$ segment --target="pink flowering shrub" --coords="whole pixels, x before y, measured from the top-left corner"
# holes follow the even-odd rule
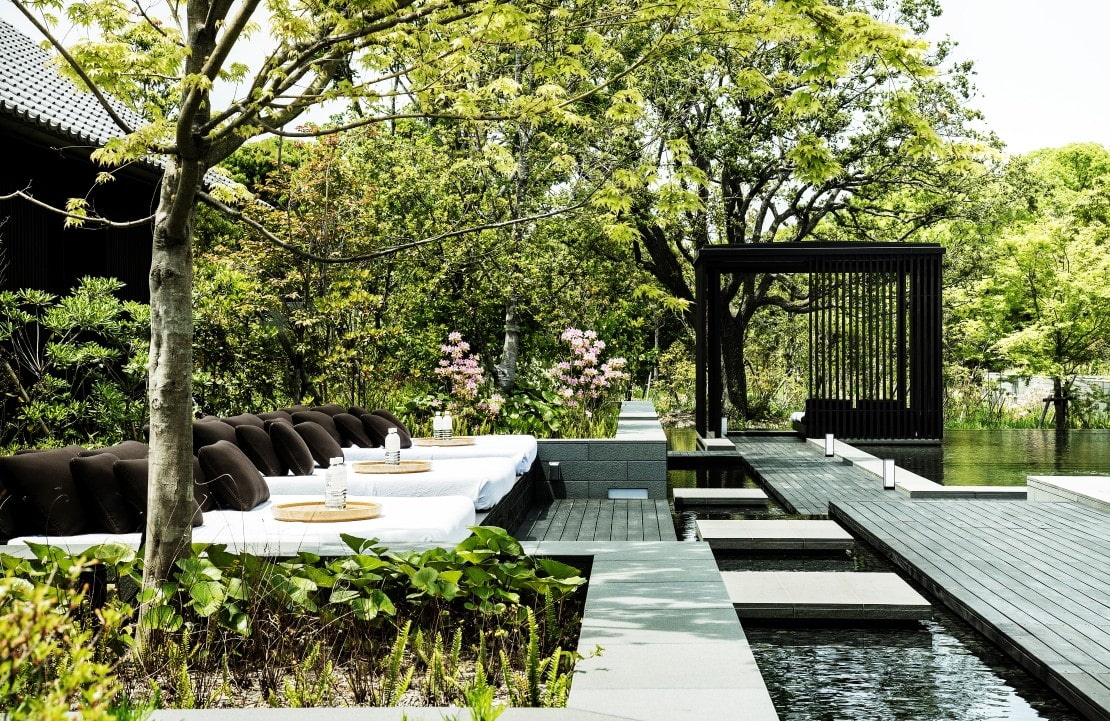
[[[445,410],[451,412],[457,432],[474,432],[489,430],[490,422],[498,416],[505,401],[501,395],[495,392],[486,396],[487,386],[485,375],[480,363],[480,356],[470,352],[470,346],[457,331],[448,334],[448,342],[441,346],[442,357],[434,371],[436,375],[445,380],[449,386],[448,397],[444,399],[435,398],[426,405],[433,410]]]
[[[470,346],[458,332],[451,332],[448,336],[448,343],[441,346],[441,351],[444,355],[434,373],[448,380],[451,388],[450,393],[458,400],[471,401],[477,398],[479,390],[485,383],[484,373],[479,363],[480,356],[470,353]]]
[[[582,421],[589,423],[597,410],[618,394],[624,381],[629,380],[630,376],[624,369],[627,363],[624,357],[614,357],[602,362],[602,356],[607,344],[598,338],[595,331],[567,328],[559,338],[569,346],[571,353],[570,359],[559,362],[547,371],[548,377],[553,381],[556,393],[565,408],[573,409],[573,415],[580,415]]]

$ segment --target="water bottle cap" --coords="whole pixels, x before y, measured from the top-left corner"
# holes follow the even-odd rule
[[[343,465],[344,457],[335,457],[330,459],[329,465]]]
[[[398,432],[397,431],[396,427],[391,427],[387,430],[389,434],[395,434]]]

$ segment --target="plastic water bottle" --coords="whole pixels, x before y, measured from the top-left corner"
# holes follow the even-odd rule
[[[395,427],[390,427],[384,442],[385,454],[385,463],[397,466],[400,462],[400,438]]]
[[[451,438],[453,435],[453,420],[449,411],[445,411],[443,416],[444,438]]]
[[[324,491],[325,501],[325,508],[329,510],[341,510],[346,508],[347,482],[346,470],[343,457],[331,458],[325,477]]]

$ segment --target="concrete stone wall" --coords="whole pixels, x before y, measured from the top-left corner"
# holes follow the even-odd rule
[[[622,405],[615,437],[611,439],[541,439],[538,444],[538,469],[551,484],[556,497],[607,499],[610,489],[645,489],[650,499],[665,499],[667,495],[667,440],[651,401],[625,401]],[[552,462],[558,462],[558,471],[552,466]]]

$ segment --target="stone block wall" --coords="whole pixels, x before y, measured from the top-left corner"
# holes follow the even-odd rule
[[[540,439],[538,451],[537,469],[551,485],[556,497],[606,499],[610,489],[645,489],[650,499],[667,499],[667,441],[651,401],[625,401],[622,405],[615,437],[611,439]],[[558,462],[558,473],[553,473],[552,462]]]

